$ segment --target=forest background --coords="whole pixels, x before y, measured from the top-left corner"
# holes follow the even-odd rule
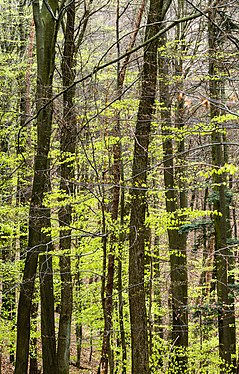
[[[0,3],[0,188],[1,194],[0,217],[0,281],[1,287],[0,322],[0,373],[30,374],[107,373],[137,374],[160,373],[239,373],[238,356],[238,192],[238,100],[239,6],[237,0],[144,0],[140,1],[122,0],[61,0],[19,0],[4,2]]]

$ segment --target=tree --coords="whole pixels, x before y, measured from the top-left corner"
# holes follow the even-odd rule
[[[44,205],[44,194],[50,191],[50,166],[48,157],[50,145],[53,107],[49,102],[52,97],[52,87],[53,75],[55,64],[55,46],[60,18],[57,18],[57,12],[59,9],[59,17],[61,16],[64,8],[58,9],[58,2],[53,0],[48,3],[43,2],[41,6],[39,1],[35,0],[32,4],[36,33],[37,71],[37,108],[38,112],[37,119],[37,142],[36,153],[34,161],[34,174],[29,216],[29,223],[28,246],[26,252],[26,256],[24,272],[21,287],[18,309],[17,326],[17,344],[15,374],[27,374],[30,332],[30,317],[33,293],[39,254],[40,256],[39,266],[40,276],[41,304],[41,324],[43,359],[43,367],[44,373],[58,373],[56,354],[53,287],[52,258],[48,253],[53,249],[50,234],[51,225],[50,218],[50,209]]]
[[[186,245],[186,235],[179,232],[180,221],[177,215],[178,210],[180,206],[177,201],[175,173],[174,167],[172,131],[173,124],[171,118],[171,112],[172,100],[167,83],[165,79],[169,74],[166,58],[160,58],[160,74],[161,78],[160,89],[160,102],[162,106],[161,113],[162,132],[163,140],[164,178],[166,201],[166,208],[169,218],[168,236],[170,260],[171,293],[172,313],[172,343],[175,348],[175,353],[176,357],[172,357],[172,367],[175,372],[185,372],[187,365],[187,358],[185,350],[188,345],[188,322],[187,299],[187,268]]]
[[[111,337],[113,329],[112,316],[113,318],[113,294],[115,267],[115,250],[117,241],[119,242],[119,246],[123,245],[120,243],[122,236],[118,239],[113,229],[110,239],[110,250],[108,255],[107,270],[107,279],[105,289],[105,293],[103,301],[104,319],[104,333],[102,345],[101,372],[107,374],[109,364],[110,373],[113,373],[114,367],[114,363],[113,354],[111,346]],[[111,216],[113,228],[117,224],[120,200],[120,183],[123,171],[122,167],[121,142],[120,110],[119,108],[113,128],[114,143],[112,147],[113,155],[113,163],[112,170],[114,186],[112,196]],[[122,98],[124,82],[127,68],[130,58],[130,53],[123,62],[121,67],[119,61],[117,65],[116,93],[119,101],[120,102]],[[119,292],[119,312],[122,346],[122,362],[126,361],[125,338],[123,324],[122,301],[120,297],[122,287],[121,272],[120,268],[118,272]],[[143,0],[136,17],[135,26],[127,50],[131,50],[135,44],[145,6],[145,0]],[[117,5],[116,32],[117,42],[118,58],[120,51],[119,24],[120,18],[120,5],[118,0]],[[121,259],[119,259],[118,263],[119,269],[121,266]],[[121,193],[121,204],[124,204],[123,199]],[[125,365],[123,362],[123,372],[125,369]]]
[[[156,93],[157,69],[157,60],[158,40],[156,37],[149,45],[145,47],[143,65],[141,93],[136,124],[132,175],[131,205],[129,247],[129,299],[130,311],[131,333],[132,355],[132,373],[149,373],[149,367],[148,336],[147,329],[147,321],[145,301],[144,276],[145,262],[145,247],[147,238],[145,224],[145,216],[147,204],[146,190],[147,182],[148,154],[150,127],[153,118]],[[164,1],[151,0],[147,22],[145,37],[145,41],[156,35],[160,29],[160,25],[172,1],[162,2]]]
[[[229,201],[227,196],[228,194],[226,178],[226,173],[221,171],[225,165],[225,146],[223,136],[220,130],[220,125],[216,121],[223,113],[218,104],[223,99],[224,91],[224,84],[222,78],[223,70],[217,59],[217,54],[223,50],[222,33],[219,23],[225,4],[222,0],[215,3],[210,2],[210,14],[208,30],[209,44],[209,70],[210,116],[214,126],[212,133],[212,161],[215,171],[213,179],[214,187],[214,198],[213,202],[214,210],[218,213],[214,215],[215,243],[215,267],[217,287],[218,321],[219,349],[219,355],[222,360],[221,367],[221,373],[225,372],[225,365],[231,373],[236,373],[236,341],[234,297],[230,288],[229,279],[230,261],[228,258],[229,251],[228,246],[228,240],[230,237],[230,224],[228,224],[228,213],[227,215]],[[221,9],[221,13],[219,18],[217,8],[219,5]]]
[[[74,30],[75,26],[75,0],[68,5],[66,12],[67,16],[64,37],[64,47],[62,61],[62,76],[64,92],[63,97],[63,117],[60,136],[61,166],[61,172],[60,189],[63,194],[72,198],[74,194],[74,187],[73,183],[74,175],[74,162],[72,159],[74,156],[76,148],[77,131],[76,124],[76,117],[74,109],[75,87],[71,89],[65,90],[74,82],[75,74],[74,67],[75,63],[74,59],[75,55],[75,44],[74,40],[75,34]],[[71,237],[72,207],[70,203],[66,201],[59,211],[60,241],[60,251],[62,251],[60,258],[61,288],[60,318],[59,325],[58,342],[57,357],[59,374],[64,374],[69,373],[70,353],[71,327],[71,322],[73,302],[73,290],[71,268]]]

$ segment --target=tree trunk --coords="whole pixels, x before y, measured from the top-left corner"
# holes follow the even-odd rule
[[[60,209],[59,214],[60,238],[60,250],[65,252],[60,257],[61,289],[61,302],[58,341],[58,347],[57,354],[59,374],[69,374],[70,351],[71,323],[73,298],[73,292],[71,270],[71,231],[70,227],[72,220],[72,208],[70,203],[66,200],[66,204]],[[61,171],[60,190],[67,196],[72,197],[74,193],[74,187],[73,183],[74,173],[74,163],[71,156],[74,156],[76,147],[77,132],[76,117],[74,109],[75,88],[74,87],[65,91],[63,95],[63,118],[60,137],[61,163]],[[74,66],[75,46],[74,38],[75,12],[75,1],[72,1],[67,8],[67,17],[65,31],[65,36],[64,49],[62,61],[62,71],[63,85],[64,89],[68,87],[74,82],[75,76]]]
[[[188,346],[188,322],[187,299],[187,269],[186,246],[186,238],[185,234],[180,234],[179,229],[180,221],[177,216],[176,212],[180,206],[175,188],[176,182],[174,169],[172,131],[171,112],[171,98],[168,86],[168,63],[165,57],[159,58],[160,72],[160,103],[162,104],[161,115],[163,142],[163,149],[164,177],[166,204],[166,210],[169,215],[168,240],[169,244],[170,262],[171,290],[172,318],[172,344],[174,348],[171,362],[172,372],[177,373],[184,373],[187,369],[187,359],[185,350]],[[165,47],[166,39],[162,40],[161,46]],[[181,194],[182,203],[184,203],[184,195]]]
[[[25,164],[22,171],[22,169],[18,172],[17,193],[17,205],[22,206],[29,203],[31,192],[30,187],[32,183],[32,176],[27,176],[29,167],[32,168],[33,164],[33,159],[29,157],[29,151],[32,147],[31,143],[31,139],[29,135],[31,132],[31,123],[26,124],[31,115],[31,72],[33,61],[33,53],[35,33],[35,28],[33,18],[31,23],[29,37],[29,43],[27,47],[24,46],[24,41],[26,37],[26,31],[24,27],[24,11],[23,13],[24,3],[22,0],[19,6],[19,14],[20,18],[19,27],[20,39],[21,37],[20,55],[23,60],[26,53],[27,58],[27,64],[26,71],[21,74],[19,85],[20,85],[20,109],[21,115],[20,119],[21,131],[21,138],[19,139],[18,150],[18,154],[24,154],[25,160]],[[33,337],[30,341],[30,359],[29,374],[38,374],[37,346],[37,338]],[[20,249],[20,259],[26,244],[27,221],[24,221],[20,227],[19,245]],[[37,330],[37,322],[38,302],[34,302],[32,305],[31,312],[32,327],[35,333]]]
[[[45,193],[49,192],[50,186],[49,160],[48,157],[50,145],[52,118],[52,104],[46,105],[52,97],[52,84],[55,56],[56,20],[43,2],[41,10],[38,0],[32,2],[36,34],[37,68],[37,108],[38,112],[37,123],[37,147],[34,162],[34,174],[29,217],[29,224],[28,247],[26,251],[26,256],[24,272],[20,292],[17,323],[17,341],[15,374],[26,374],[28,366],[29,343],[30,335],[30,316],[38,259],[38,255],[41,254],[40,268],[41,290],[42,344],[43,354],[43,368],[44,374],[58,374],[56,355],[56,349],[54,325],[54,306],[51,256],[46,253],[52,250],[51,240],[49,232],[51,227],[50,216],[50,209],[45,206],[43,200]],[[50,8],[55,16],[58,6],[58,1],[52,0],[48,2]]]
[[[148,151],[150,131],[150,127],[154,112],[154,106],[156,91],[157,69],[157,60],[158,40],[156,39],[147,46],[144,52],[142,87],[137,119],[135,135],[134,154],[132,172],[131,204],[130,227],[129,244],[130,242],[129,259],[129,295],[131,334],[132,364],[132,374],[149,374],[149,362],[147,322],[145,299],[144,276],[146,231],[145,224],[145,216],[147,200],[146,191],[146,182],[148,163]],[[167,9],[171,2],[167,2],[156,0],[151,0],[147,24],[145,39],[146,40],[154,36],[159,30],[160,24]]]
[[[234,297],[230,289],[229,282],[230,277],[228,273],[230,264],[229,250],[227,246],[227,240],[231,235],[228,224],[228,203],[226,195],[226,183],[227,179],[225,173],[217,172],[225,163],[225,151],[223,143],[223,137],[220,128],[220,124],[215,123],[215,117],[221,116],[222,112],[217,103],[222,99],[222,94],[224,90],[224,85],[220,75],[223,74],[222,66],[216,61],[217,53],[223,51],[222,36],[216,25],[220,21],[226,5],[223,1],[219,0],[215,3],[210,0],[209,5],[211,5],[208,30],[209,44],[209,75],[210,79],[209,83],[210,97],[211,101],[210,106],[210,116],[212,121],[214,118],[215,127],[212,136],[212,163],[215,169],[213,176],[213,183],[215,196],[212,208],[220,214],[214,215],[215,243],[215,264],[217,288],[218,320],[219,348],[219,355],[222,361],[220,373],[224,373],[226,368],[230,368],[230,373],[236,373],[236,335],[235,328]],[[218,15],[216,5],[221,7],[220,15]]]
[[[113,231],[110,237],[110,251],[108,255],[107,270],[106,295],[104,299],[104,313],[105,319],[104,334],[102,346],[101,369],[101,374],[108,374],[108,365],[110,369],[110,374],[113,374],[114,368],[113,352],[111,346],[111,338],[113,327],[112,323],[113,303],[112,297],[113,293],[113,287],[115,268],[115,243],[117,243],[117,239],[115,234]],[[120,111],[118,111],[113,131],[115,138],[118,139],[113,145],[113,178],[114,186],[112,196],[112,206],[111,211],[112,225],[116,224],[118,218],[118,214],[120,197],[120,188],[119,186],[122,173],[121,151],[120,128]],[[123,63],[122,67],[120,69],[120,62],[118,62],[117,71],[117,86],[116,93],[121,101],[122,92],[126,70],[130,59],[130,53]],[[143,0],[136,19],[135,28],[128,50],[132,49],[135,43],[145,5],[145,0]],[[119,15],[120,5],[118,0],[117,5],[117,13],[116,26],[118,57],[120,56],[119,29]],[[121,319],[121,330],[123,327]],[[122,336],[124,341],[124,331]],[[120,261],[117,265],[121,266]],[[126,359],[123,356],[123,361]]]

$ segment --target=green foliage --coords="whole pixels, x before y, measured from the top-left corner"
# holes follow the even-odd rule
[[[206,220],[196,220],[191,223],[182,225],[179,230],[181,231],[179,232],[184,232],[188,233],[192,231],[199,230],[203,230],[201,229],[207,228],[212,226],[212,221],[208,219],[204,219]]]
[[[217,203],[215,202],[219,201],[219,192],[215,191],[213,191],[208,197],[208,201],[211,203]],[[226,201],[228,206],[229,206],[231,202],[233,197],[233,193],[230,189],[226,189],[225,194]]]
[[[238,171],[238,167],[233,164],[227,164],[227,163],[222,166],[223,167],[219,167],[216,169],[209,169],[208,171],[204,172],[205,171],[200,172],[200,175],[206,178],[208,178],[214,175],[221,175],[225,173],[229,174],[230,175],[235,175]]]
[[[237,90],[236,83],[238,54],[225,44],[225,51],[215,51],[213,57],[228,70],[218,69],[213,77],[207,71],[209,54],[207,44],[201,36],[205,31],[200,29],[199,24],[188,22],[182,36],[172,39],[183,25],[169,33],[167,44],[159,49],[159,55],[167,60],[169,73],[158,76],[159,83],[165,82],[169,90],[171,107],[157,100],[151,130],[149,149],[149,164],[146,183],[133,185],[131,175],[135,138],[134,134],[139,102],[139,77],[141,73],[141,60],[135,52],[134,63],[129,63],[122,95],[118,97],[115,65],[110,66],[77,85],[74,107],[77,117],[77,145],[75,153],[60,153],[60,129],[67,125],[63,116],[61,96],[54,100],[54,114],[50,156],[51,191],[44,195],[44,206],[51,208],[51,228],[45,231],[52,236],[53,249],[49,254],[53,259],[55,305],[59,305],[61,296],[61,281],[59,271],[59,256],[70,257],[74,289],[73,331],[77,324],[83,326],[83,348],[89,348],[91,339],[95,348],[100,352],[104,325],[101,295],[102,281],[107,274],[103,274],[103,240],[106,240],[106,255],[112,252],[115,256],[112,347],[121,371],[120,323],[118,314],[119,292],[123,297],[124,321],[128,359],[126,373],[131,371],[130,352],[130,323],[128,299],[128,274],[130,193],[132,188],[144,189],[147,199],[145,230],[147,235],[146,246],[145,286],[147,306],[154,318],[151,363],[151,374],[174,373],[170,363],[178,356],[187,354],[189,363],[188,373],[219,374],[218,341],[216,322],[220,307],[215,300],[217,295],[212,292],[207,300],[204,294],[208,285],[200,284],[205,272],[210,275],[214,264],[208,261],[210,241],[213,237],[213,217],[222,213],[212,210],[211,206],[220,199],[211,181],[217,176],[224,176],[227,205],[231,206],[232,199],[237,201],[238,151],[232,144],[228,150],[228,161],[218,168],[212,167],[210,138],[215,132],[222,137],[228,135],[228,143],[237,143],[237,134],[234,129],[238,124],[238,98],[230,99]],[[22,275],[25,257],[19,259],[26,249],[29,202],[32,184],[34,147],[37,135],[33,122],[21,128],[20,100],[26,82],[28,37],[31,17],[29,7],[25,7],[19,15],[19,2],[6,4],[1,1],[0,27],[0,183],[1,187],[0,226],[0,281],[6,295],[12,290],[18,290]],[[187,267],[189,274],[188,295],[188,306],[190,326],[190,346],[186,352],[175,351],[175,342],[170,341],[171,321],[169,256],[186,257],[176,251],[168,251],[167,230],[187,235]],[[92,21],[75,59],[76,80],[92,73],[92,68],[115,57],[115,31],[110,2],[109,7],[95,13],[96,8],[92,8]],[[175,190],[175,203],[179,205],[181,192],[186,191],[188,207],[166,213],[162,142],[172,141],[174,185],[170,187]],[[1,312],[0,343],[4,354],[15,340],[16,315],[11,320],[9,310],[3,308]],[[120,53],[124,53],[125,42],[129,37],[135,10],[133,2],[123,3],[119,5],[126,8],[120,17],[125,23],[120,29]],[[209,84],[225,82],[224,98],[215,101],[223,114],[210,118],[210,106],[215,102],[209,98]],[[60,66],[64,36],[60,29],[54,81],[54,93],[61,93]],[[36,64],[34,51],[30,78],[30,110],[26,118],[35,113]],[[66,185],[72,183],[74,190],[72,194],[60,188],[60,170],[62,166],[74,167],[75,171],[71,180],[65,180]],[[114,145],[121,145],[121,180],[119,186],[114,186]],[[121,190],[120,202],[124,202],[124,209],[118,211],[118,220],[112,220],[112,191],[117,187]],[[59,226],[58,211],[70,206],[72,210],[72,221],[70,226]],[[59,249],[60,231],[72,237],[72,247],[64,250]],[[227,238],[228,252],[234,257],[238,242],[237,238]],[[117,289],[118,260],[122,260],[122,290]],[[79,4],[77,15],[79,29],[84,24],[83,7]],[[237,283],[229,283],[230,296],[239,292]],[[32,326],[31,337],[39,339],[39,313],[36,332]],[[169,121],[162,123],[161,113],[166,111]],[[24,22],[24,39],[20,34],[20,21]],[[238,272],[235,268],[228,274],[238,278]],[[177,111],[182,94],[182,110]],[[120,132],[116,132],[116,125],[119,118]],[[182,73],[175,72],[181,63]],[[184,150],[178,146],[184,141]],[[39,277],[35,287],[39,290]],[[35,299],[38,303],[40,297],[37,293]],[[142,35],[136,40],[139,46]],[[170,14],[174,19],[174,8]],[[21,191],[26,199],[20,198]],[[109,244],[112,237],[115,243]]]

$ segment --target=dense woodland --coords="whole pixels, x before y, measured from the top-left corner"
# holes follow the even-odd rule
[[[214,374],[239,373],[239,169],[238,165],[239,155],[239,4],[237,0],[29,0],[0,1],[0,293],[0,374],[61,374],[78,373],[123,374],[197,373]]]

